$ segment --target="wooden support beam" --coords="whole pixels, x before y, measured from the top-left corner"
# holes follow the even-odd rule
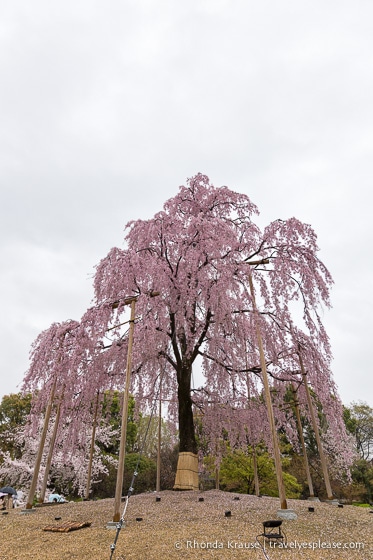
[[[259,350],[263,385],[268,417],[271,433],[275,464],[276,473],[281,509],[287,509],[286,495],[282,469],[281,458],[277,433],[275,422],[272,402],[271,397],[265,358],[258,316],[258,312],[256,304],[254,288],[251,273],[249,275],[249,283],[254,312],[257,339]]]

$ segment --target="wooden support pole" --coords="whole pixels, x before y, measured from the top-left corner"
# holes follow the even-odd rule
[[[216,490],[220,490],[220,468],[221,467],[217,466],[215,468],[215,488]]]
[[[256,445],[252,443],[252,453],[253,463],[254,479],[255,495],[258,496],[260,495],[259,479],[258,474],[258,467],[257,460]],[[248,408],[250,405],[250,387],[248,375],[247,374],[246,381],[248,397]],[[246,370],[248,370],[246,341],[245,344],[245,362]],[[252,440],[252,431],[249,425],[248,427],[249,433],[249,439],[248,444],[250,444],[250,440]]]
[[[309,388],[307,380],[307,374],[305,370],[301,354],[299,351],[298,355],[303,379],[307,400],[310,415],[313,428],[315,435],[316,440],[322,468],[327,495],[327,500],[334,500],[333,495],[329,477],[327,463],[320,437],[318,425],[316,419],[315,413]]]
[[[276,473],[281,509],[287,509],[287,505],[285,489],[282,470],[281,457],[279,447],[277,432],[276,428],[268,378],[262,340],[258,317],[258,312],[255,299],[255,293],[251,273],[249,273],[249,283],[254,313],[257,339],[259,350],[263,385],[268,417],[271,431],[272,441],[274,456]]]
[[[53,456],[54,448],[58,430],[60,418],[61,410],[61,401],[59,401],[57,407],[55,421],[51,438],[49,443],[49,447],[44,476],[42,487],[40,495],[39,502],[43,503],[45,498],[46,490]]]
[[[85,499],[89,501],[89,497],[91,485],[92,467],[94,451],[95,439],[97,424],[98,409],[99,401],[99,390],[97,393],[94,413],[94,417],[92,425],[92,433],[91,438],[90,453],[88,466],[87,479]]]
[[[218,461],[219,449],[219,445],[217,440],[215,443],[215,488],[216,490],[220,490],[220,467],[221,461]]]
[[[254,477],[255,495],[258,496],[260,495],[260,490],[258,473],[257,456],[255,443],[252,447],[253,467],[254,473]]]
[[[162,377],[160,378],[159,401],[158,426],[158,431],[157,454],[157,462],[156,485],[156,492],[160,492],[160,484],[161,462],[161,439],[162,417],[162,396],[161,387]]]
[[[33,475],[29,492],[28,499],[26,506],[26,509],[32,509],[33,502],[37,486],[38,479],[42,457],[43,453],[52,409],[56,387],[57,377],[55,376],[53,383],[51,392],[45,414],[44,423],[40,441],[33,473]]]
[[[295,414],[297,422],[298,431],[303,455],[306,474],[309,489],[310,497],[314,499],[314,492],[312,480],[310,472],[309,464],[308,460],[307,451],[303,434],[303,430],[301,420],[299,408],[299,404],[297,396],[296,391],[293,384],[291,384],[291,387],[293,394],[295,410]]]
[[[121,500],[123,488],[124,468],[127,427],[128,412],[129,392],[131,371],[132,357],[132,352],[134,329],[136,297],[130,300],[131,308],[128,345],[126,371],[126,376],[122,417],[121,432],[120,445],[117,476],[114,509],[113,522],[118,522],[121,516],[120,511]]]

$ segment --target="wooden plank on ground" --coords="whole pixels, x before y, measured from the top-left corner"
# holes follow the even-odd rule
[[[76,530],[87,527],[91,526],[91,522],[66,522],[61,524],[55,525],[49,525],[43,528],[43,531],[62,532],[64,533]]]

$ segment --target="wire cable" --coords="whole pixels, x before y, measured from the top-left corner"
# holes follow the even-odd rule
[[[261,542],[260,543],[259,537],[263,535],[257,535],[256,537],[256,541],[257,541],[261,549],[266,560],[270,560],[270,559],[266,552],[265,547]]]

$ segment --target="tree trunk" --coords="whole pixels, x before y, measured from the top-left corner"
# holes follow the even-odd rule
[[[178,410],[179,428],[180,452],[190,452],[196,454],[197,452],[197,446],[195,437],[191,393],[191,376],[192,370],[191,366],[184,366],[180,373],[178,385],[178,394],[179,412]]]
[[[179,432],[179,439],[180,443],[179,454],[174,490],[198,490],[198,468],[197,445],[195,436],[191,392],[191,379],[192,369],[191,365],[183,365],[178,373]]]

